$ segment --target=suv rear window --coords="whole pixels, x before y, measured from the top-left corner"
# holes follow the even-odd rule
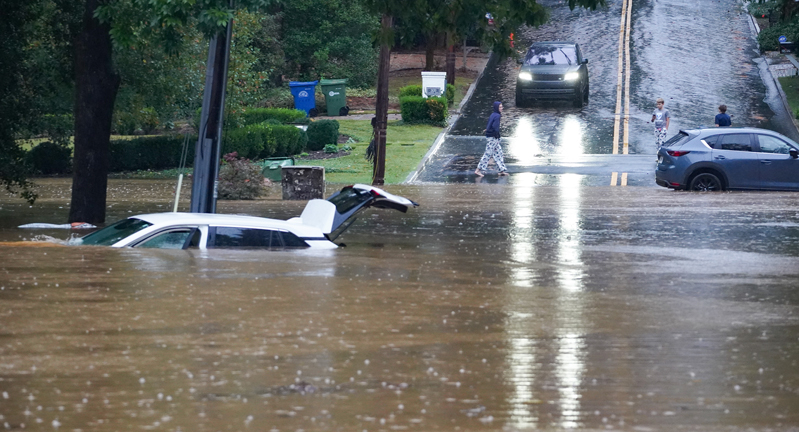
[[[680,131],[679,133],[671,138],[664,142],[663,147],[669,147],[678,145],[682,144],[686,142],[690,139],[690,135],[683,131]]]

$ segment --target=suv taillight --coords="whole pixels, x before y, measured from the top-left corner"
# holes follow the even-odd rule
[[[687,154],[691,152],[689,151],[681,151],[671,150],[667,150],[667,153],[671,156],[675,157],[679,157]]]

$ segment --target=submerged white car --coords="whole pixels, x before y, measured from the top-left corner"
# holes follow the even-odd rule
[[[71,242],[80,245],[98,245],[116,247],[160,248],[165,249],[216,248],[271,249],[300,248],[336,248],[334,241],[354,220],[355,214],[368,207],[389,208],[404,212],[418,204],[406,198],[390,194],[378,188],[361,184],[356,184],[342,189],[325,200],[313,199],[308,202],[300,217],[291,218],[287,221],[250,216],[198,213],[157,213],[132,216]]]

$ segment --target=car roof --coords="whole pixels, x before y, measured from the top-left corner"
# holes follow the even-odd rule
[[[785,136],[777,132],[771,130],[751,127],[725,127],[721,128],[717,127],[709,127],[707,128],[685,129],[683,131],[691,135],[714,135],[719,134],[742,133],[753,133],[766,134],[786,138]]]
[[[257,228],[262,228],[281,229],[291,231],[303,231],[307,229],[317,231],[317,229],[300,223],[260,217],[241,215],[224,214],[196,213],[166,212],[168,213],[156,213],[136,215],[129,217],[142,220],[152,224],[161,226],[184,225],[222,225],[239,226]]]
[[[540,42],[535,42],[530,46],[545,45],[567,46],[572,46],[577,45],[577,43],[569,41],[538,41]]]

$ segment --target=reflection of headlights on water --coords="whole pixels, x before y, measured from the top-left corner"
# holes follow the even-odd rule
[[[575,72],[571,72],[566,74],[565,73],[564,80],[569,81],[573,81],[578,79],[579,77],[579,73]]]
[[[518,76],[519,80],[524,81],[532,81],[533,77],[531,73],[530,72],[522,71],[524,72],[520,72]]]

